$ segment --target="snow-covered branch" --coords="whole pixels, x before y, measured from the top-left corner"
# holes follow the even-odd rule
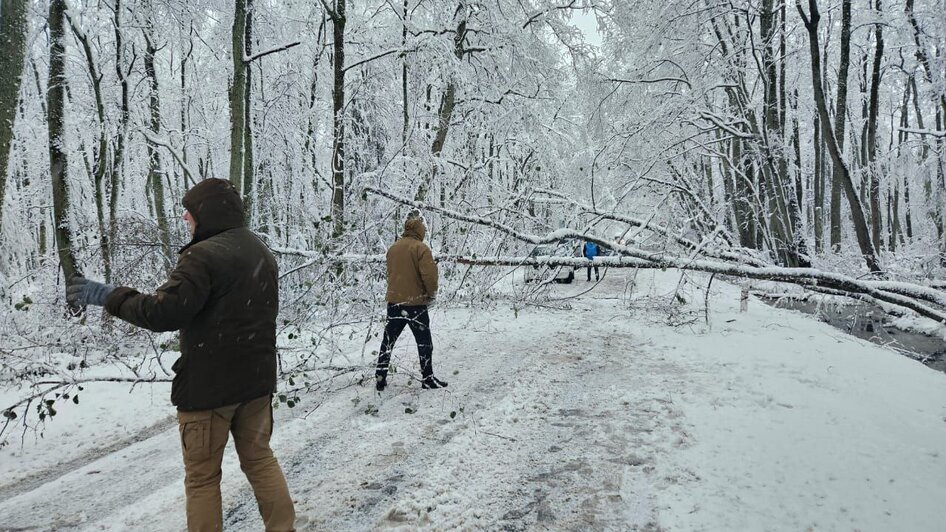
[[[946,138],[946,130],[937,130],[921,129],[900,127],[898,131],[909,133],[925,136],[931,136],[939,138]]]
[[[186,163],[181,155],[173,145],[168,138],[155,135],[149,130],[143,128],[139,130],[149,143],[166,148],[171,155],[176,160],[183,170],[191,186],[200,180],[200,173],[193,169]]]
[[[277,47],[248,56],[244,55],[242,59],[244,63],[250,63],[268,55],[290,49],[301,44],[302,43],[298,41],[291,43],[285,44]]]
[[[361,60],[346,66],[343,68],[343,72],[347,72],[349,70],[372,61],[379,59],[392,54],[399,53],[404,53],[416,51],[413,49],[395,48],[375,55]]]

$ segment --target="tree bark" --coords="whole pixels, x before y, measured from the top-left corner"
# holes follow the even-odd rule
[[[334,9],[329,12],[333,25],[333,150],[332,154],[333,194],[332,203],[333,237],[339,237],[344,233],[345,211],[345,130],[344,115],[345,93],[345,54],[346,0],[337,0]]]
[[[164,171],[161,166],[160,157],[154,143],[148,142],[147,147],[149,164],[148,181],[152,196],[158,230],[158,234],[163,253],[169,264],[173,264],[171,252],[169,226],[165,203]],[[151,12],[145,28],[145,54],[143,60],[149,88],[149,128],[157,138],[161,130],[160,121],[160,109],[159,86],[155,68],[155,55],[157,51],[153,42],[153,12]],[[150,10],[150,1],[147,6]]]
[[[244,207],[248,222],[252,222],[253,212],[253,195],[256,187],[254,167],[252,105],[252,65],[246,64],[245,69],[245,84],[243,94],[244,107],[243,130],[243,144],[242,148],[243,154],[243,195]],[[246,13],[244,41],[246,57],[253,53],[253,28],[254,0],[246,0]]]
[[[814,206],[815,204],[814,220],[815,242],[816,252],[820,253],[824,251],[824,217],[825,197],[824,146],[821,131],[819,119],[817,115],[814,118]]]
[[[882,245],[882,220],[880,190],[879,170],[876,165],[878,107],[879,109],[879,87],[881,80],[881,66],[884,48],[883,31],[883,24],[874,24],[876,46],[872,66],[866,138],[867,150],[866,169],[870,177],[869,191],[871,218],[871,228],[874,249],[880,250]],[[876,0],[876,10],[880,13],[882,8],[881,0]]]
[[[836,141],[839,152],[843,155],[844,151],[849,68],[850,64],[851,16],[851,0],[842,0],[841,30],[840,45],[840,60],[838,72],[837,91],[837,98],[835,112],[835,135],[832,139]],[[839,252],[841,243],[841,226],[842,214],[841,195],[844,179],[842,175],[842,170],[832,163],[831,203],[830,226],[830,244],[833,252]]]
[[[72,235],[68,220],[69,202],[69,187],[67,177],[68,161],[64,150],[65,56],[65,40],[64,33],[66,4],[64,0],[51,0],[48,15],[50,61],[47,86],[48,136],[54,218],[56,230],[57,251],[64,277],[68,279],[78,274],[77,265],[73,251]]]
[[[408,76],[407,53],[404,51],[401,55],[402,70],[401,74],[402,106],[402,116],[403,120],[402,137],[402,156],[406,157],[407,153],[407,141],[409,130],[408,84]],[[407,42],[408,0],[403,0],[401,49],[406,51]]]
[[[9,155],[13,139],[13,131],[19,98],[19,91],[23,72],[26,47],[26,33],[27,29],[26,16],[29,3],[23,0],[1,0],[0,5],[0,45],[4,51],[0,55],[0,231],[3,225],[3,207],[8,171]]]
[[[900,124],[901,130],[898,137],[898,158],[902,153],[902,148],[908,138],[908,134],[902,130],[910,127],[909,110],[909,105],[912,89],[913,76],[911,74],[910,81],[906,85],[904,92],[904,97],[901,108],[900,115]],[[912,240],[912,225],[910,199],[910,177],[904,174],[903,179],[904,216],[906,235],[907,240]]]
[[[851,208],[858,243],[863,257],[869,270],[873,272],[881,272],[869,234],[864,214],[848,169],[838,145],[828,115],[824,92],[821,80],[821,69],[820,52],[818,42],[818,25],[820,17],[816,0],[809,0],[810,17],[805,15],[801,5],[801,0],[796,0],[796,7],[802,18],[809,35],[809,39],[814,96],[822,125],[823,136],[826,140],[828,149],[836,169],[840,169],[842,182]]]
[[[233,69],[233,76],[229,93],[230,120],[231,122],[229,179],[242,196],[244,187],[243,175],[244,167],[244,148],[246,111],[245,110],[247,83],[246,71],[247,67],[243,59],[245,51],[246,19],[247,13],[246,0],[235,0],[231,40],[231,49]]]
[[[115,66],[117,78],[121,87],[121,104],[119,129],[114,148],[109,188],[109,220],[108,239],[110,243],[110,251],[114,252],[114,243],[116,239],[118,222],[118,201],[121,184],[121,176],[124,160],[124,150],[130,118],[130,89],[128,77],[136,61],[134,54],[127,68],[123,63],[123,38],[121,22],[121,15],[122,9],[121,0],[115,0],[113,23],[116,45],[116,55]],[[110,259],[114,259],[114,253]]]

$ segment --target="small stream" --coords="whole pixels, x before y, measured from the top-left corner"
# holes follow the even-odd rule
[[[881,308],[862,302],[845,304],[785,297],[764,295],[759,296],[763,302],[778,308],[787,308],[818,316],[820,320],[850,334],[874,343],[890,347],[903,354],[921,362],[927,366],[938,371],[946,372],[946,340],[919,333],[901,330],[891,325],[888,320],[889,316]]]

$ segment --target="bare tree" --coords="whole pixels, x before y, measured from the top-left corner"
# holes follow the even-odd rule
[[[75,37],[82,46],[86,60],[90,81],[93,91],[98,128],[98,137],[97,144],[93,152],[93,168],[92,172],[97,220],[98,218],[100,244],[106,282],[111,282],[112,273],[111,246],[109,227],[106,220],[105,199],[105,178],[107,167],[108,134],[106,120],[106,113],[102,93],[102,82],[103,76],[99,71],[89,38],[67,11],[66,16]]]
[[[344,233],[345,227],[345,128],[344,116],[345,96],[345,29],[347,20],[346,9],[346,0],[335,0],[334,7],[330,7],[323,1],[323,5],[333,24],[333,54],[332,58],[333,74],[333,88],[332,92],[333,114],[332,183],[333,187],[332,204],[333,236],[338,237]]]
[[[882,240],[881,236],[882,228],[879,170],[876,166],[878,109],[879,105],[879,92],[881,80],[881,67],[884,49],[883,30],[883,23],[874,23],[875,51],[872,66],[868,110],[866,147],[867,155],[867,169],[870,181],[869,189],[872,239],[874,248],[878,250],[881,248]],[[876,0],[876,9],[878,13],[882,13],[881,0]]]
[[[848,167],[838,146],[828,114],[822,82],[818,29],[820,14],[817,4],[817,0],[809,0],[809,15],[806,15],[801,5],[801,0],[796,0],[796,7],[802,18],[809,35],[809,45],[811,58],[812,80],[814,96],[820,119],[824,138],[835,167],[840,169],[842,181],[851,209],[858,243],[863,257],[870,271],[875,272],[880,272],[881,268],[875,254],[862,208],[852,181]]]
[[[845,143],[845,130],[847,119],[847,106],[848,78],[850,61],[851,17],[851,0],[842,0],[840,48],[840,60],[838,70],[834,128],[835,134],[833,138],[839,150],[843,155]],[[841,224],[842,214],[841,195],[844,179],[841,168],[832,163],[832,174],[830,204],[830,244],[832,251],[839,252],[841,243]],[[824,142],[829,142],[825,137]]]
[[[7,170],[11,145],[13,138],[13,128],[24,64],[27,25],[26,18],[28,3],[21,0],[1,0],[0,5],[0,42],[4,50],[0,57],[0,228],[2,228],[3,214],[3,204],[7,179]]]
[[[231,42],[232,65],[233,71],[229,94],[230,118],[231,123],[230,138],[230,153],[229,178],[239,193],[243,194],[244,186],[245,129],[246,111],[246,93],[248,89],[247,66],[244,60],[246,48],[245,49],[247,18],[247,0],[235,0]]]
[[[68,219],[69,204],[68,165],[64,146],[65,60],[65,0],[52,0],[49,7],[48,22],[50,39],[49,44],[49,52],[50,60],[47,89],[48,131],[50,166],[57,250],[62,270],[67,279],[79,273],[73,251],[72,233]]]
[[[158,227],[159,240],[165,257],[170,263],[171,259],[170,233],[168,222],[168,216],[165,206],[165,189],[164,182],[166,177],[157,148],[149,141],[148,146],[148,183],[152,196],[152,202]],[[155,68],[155,55],[158,51],[154,43],[154,13],[149,0],[147,5],[148,11],[144,32],[144,37],[146,46],[143,61],[149,88],[149,127],[156,137],[161,132],[161,121],[158,77]]]

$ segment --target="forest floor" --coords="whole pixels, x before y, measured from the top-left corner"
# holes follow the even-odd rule
[[[273,444],[296,502],[299,530],[941,530],[946,514],[946,376],[892,351],[849,336],[806,315],[750,301],[747,313],[739,313],[739,287],[716,280],[706,303],[700,290],[683,288],[687,304],[672,304],[680,272],[641,271],[632,285],[629,271],[608,271],[598,285],[585,282],[583,270],[574,284],[551,286],[552,301],[517,308],[502,300],[489,309],[435,307],[432,311],[436,373],[451,384],[446,390],[424,391],[409,377],[417,368],[414,340],[405,331],[393,357],[402,370],[391,376],[389,388],[379,396],[370,382],[305,397],[297,408],[277,408]],[[80,406],[60,413],[39,438],[32,433],[0,450],[0,530],[183,530],[183,477],[177,429],[164,385],[141,388],[102,384],[87,386]],[[225,459],[222,487],[226,530],[262,530],[254,499],[230,445]],[[371,357],[376,345],[351,358]]]

